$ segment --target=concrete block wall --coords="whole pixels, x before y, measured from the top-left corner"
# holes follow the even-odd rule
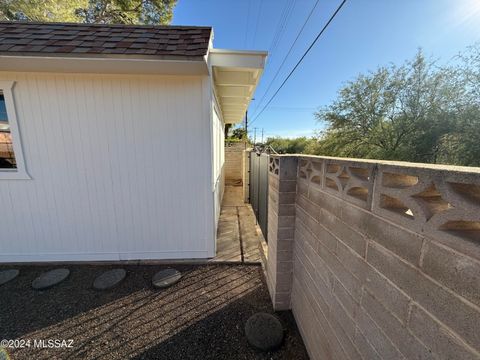
[[[225,172],[225,180],[230,181],[239,181],[243,179],[243,152],[245,149],[245,144],[242,142],[225,142],[225,162],[224,166]]]
[[[271,160],[276,166],[270,169],[270,200],[280,199],[269,208],[269,239],[275,238],[268,250],[267,276],[272,300],[277,309],[291,308],[312,359],[480,359],[480,169],[306,156],[293,157],[273,156]],[[295,190],[293,212],[291,192],[282,192],[282,175],[289,179],[288,190]],[[296,158],[298,165],[296,171],[291,168]]]
[[[276,158],[270,157],[269,162],[269,174],[268,229],[268,248],[266,270],[266,276],[268,288],[271,296],[273,305],[275,310],[285,310],[290,308],[290,300],[293,270],[293,251],[295,222],[296,172],[298,159],[294,157],[283,156]]]

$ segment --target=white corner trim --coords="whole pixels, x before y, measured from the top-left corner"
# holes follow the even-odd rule
[[[20,133],[17,120],[15,105],[13,94],[13,89],[15,85],[15,81],[10,81],[0,80],[0,89],[4,96],[8,120],[12,137],[13,147],[17,168],[18,169],[0,169],[0,180],[27,180],[31,179],[26,170]]]

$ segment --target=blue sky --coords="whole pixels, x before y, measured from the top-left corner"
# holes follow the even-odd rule
[[[306,58],[263,114],[253,122],[252,127],[258,127],[257,135],[263,127],[266,136],[309,136],[323,126],[315,121],[313,113],[317,108],[331,103],[342,84],[359,74],[393,62],[397,64],[413,57],[419,47],[423,48],[426,55],[441,62],[447,62],[460,51],[480,40],[480,0],[347,0],[346,4]],[[214,47],[219,48],[263,50],[271,50],[262,80],[256,91],[255,98],[249,109],[250,120],[252,120],[281,83],[339,4],[341,0],[320,0],[311,18],[261,105],[259,103],[308,15],[317,0],[179,0],[174,12],[173,25],[208,25],[214,28]],[[277,31],[284,9],[292,8],[281,32]],[[275,34],[279,34],[277,45],[273,47]]]

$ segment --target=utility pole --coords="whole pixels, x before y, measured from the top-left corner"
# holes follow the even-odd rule
[[[254,142],[253,145],[255,149],[256,141],[256,132],[257,128],[255,126],[254,131]]]
[[[246,110],[245,117],[245,128],[244,126],[245,132],[245,138],[244,140],[245,150],[247,149],[248,133],[248,110]]]
[[[264,140],[264,128],[262,128],[261,137],[261,143],[263,146]]]

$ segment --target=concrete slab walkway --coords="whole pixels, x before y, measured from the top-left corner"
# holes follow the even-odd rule
[[[251,206],[243,202],[242,186],[236,186],[226,185],[225,189],[221,212],[217,232],[217,256],[209,261],[212,262],[227,262],[250,263],[261,263],[259,246],[263,236],[260,229],[256,223],[255,215]]]

